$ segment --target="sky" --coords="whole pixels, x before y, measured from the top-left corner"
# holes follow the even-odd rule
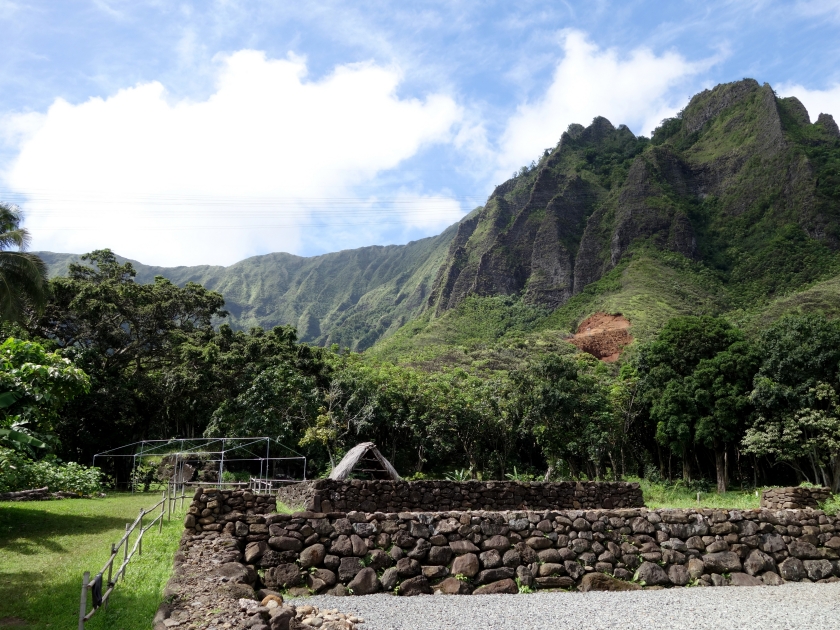
[[[556,143],[570,123],[588,124],[598,114],[643,136],[685,106],[693,93],[748,76],[802,100],[814,121],[821,111],[840,117],[840,0],[557,1],[330,2],[238,0],[179,2],[172,0],[0,0],[4,44],[0,51],[0,201],[20,205],[34,250],[81,253],[107,247],[124,256],[154,265],[228,265],[253,255],[282,251],[307,256],[361,246],[399,244],[437,234],[483,202],[495,187]]]

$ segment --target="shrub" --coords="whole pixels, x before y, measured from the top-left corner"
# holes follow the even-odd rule
[[[0,492],[6,492],[45,487],[54,492],[59,491],[74,492],[84,495],[92,494],[102,490],[103,474],[99,468],[83,466],[75,462],[63,463],[52,455],[39,461],[34,461],[23,455],[10,449],[0,448]]]

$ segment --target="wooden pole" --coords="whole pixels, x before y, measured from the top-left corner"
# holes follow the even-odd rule
[[[88,584],[90,576],[90,572],[84,572],[81,593],[79,613],[78,630],[84,630],[84,618],[86,614],[87,598],[87,594]]]

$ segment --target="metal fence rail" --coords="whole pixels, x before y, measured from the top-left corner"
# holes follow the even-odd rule
[[[181,494],[177,496],[177,489],[173,484],[169,484],[162,494],[162,498],[149,509],[142,509],[132,524],[126,524],[125,533],[119,542],[111,545],[111,554],[100,572],[91,580],[89,571],[83,574],[79,613],[78,630],[84,630],[84,625],[101,608],[106,605],[120,578],[125,576],[127,566],[135,554],[142,555],[142,542],[144,534],[157,524],[159,534],[162,530],[163,520],[166,515],[170,521],[179,499],[183,510],[185,496],[183,486],[180,486]],[[114,562],[119,556],[122,549],[122,561],[116,572],[113,569]],[[88,591],[92,591],[92,608],[88,613],[87,609]],[[147,525],[143,524],[144,517],[151,514],[157,514]],[[138,534],[129,551],[131,536],[136,530]],[[107,579],[103,578],[107,570]]]

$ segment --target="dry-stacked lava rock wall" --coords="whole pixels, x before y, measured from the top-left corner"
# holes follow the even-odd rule
[[[377,512],[469,510],[473,509],[491,511],[533,509],[602,509],[640,507],[644,505],[639,483],[610,482],[532,482],[472,481],[464,482],[442,481],[407,481],[355,480],[339,481],[326,479],[292,484],[279,490],[277,499],[290,506],[298,506],[314,512],[348,511]]]
[[[650,510],[644,509],[507,511],[381,512],[300,512],[293,514],[241,514],[236,509],[225,513],[226,502],[240,498],[219,493],[222,508],[211,529],[192,527],[185,532],[183,545],[218,536],[231,537],[231,550],[246,569],[262,573],[262,582],[270,589],[339,594],[366,594],[385,590],[407,595],[440,591],[446,593],[515,593],[521,588],[571,588],[585,582],[587,574],[602,573],[652,586],[779,584],[783,581],[832,581],[840,579],[840,520],[817,510]],[[194,508],[206,502],[198,496]]]
[[[816,509],[831,496],[830,489],[823,487],[782,487],[773,488],[763,491],[761,499],[761,507],[768,509],[804,509],[809,508]]]

